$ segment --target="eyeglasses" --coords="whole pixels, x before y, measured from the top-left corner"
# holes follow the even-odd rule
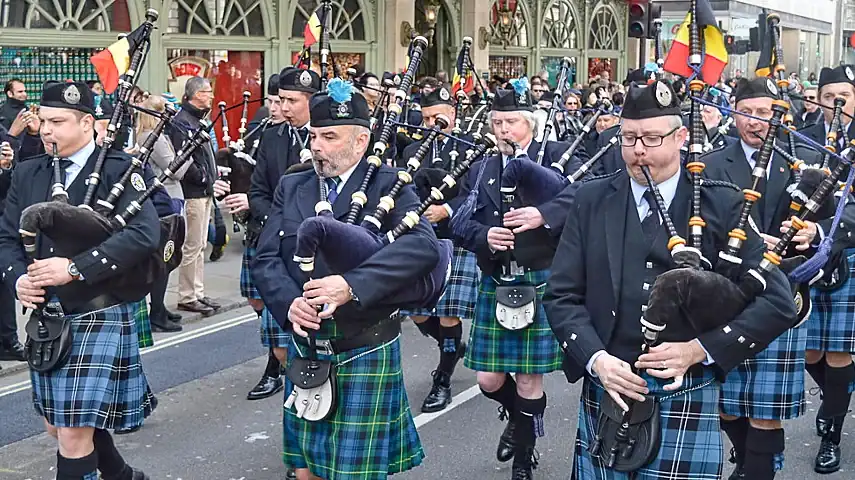
[[[547,89],[533,89],[533,92],[540,93],[544,93],[548,91]]]
[[[811,100],[816,100],[816,96],[805,96],[806,99]]]
[[[665,134],[661,135],[655,135],[649,134],[638,137],[634,136],[627,136],[620,132],[619,137],[622,146],[627,147],[635,146],[639,138],[644,146],[649,148],[658,147],[662,145],[665,138],[676,132],[681,127],[676,127]]]

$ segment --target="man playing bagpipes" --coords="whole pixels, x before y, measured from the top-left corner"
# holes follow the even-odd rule
[[[771,478],[782,463],[784,448],[784,434],[782,421],[797,418],[803,414],[805,406],[803,362],[807,328],[800,325],[786,331],[755,356],[740,364],[730,372],[722,385],[720,402],[723,429],[733,444],[733,460],[737,467],[731,478]],[[751,189],[754,180],[752,175],[765,140],[770,130],[768,121],[773,117],[773,104],[780,96],[773,80],[762,77],[740,82],[735,93],[735,124],[740,137],[738,142],[703,157],[705,177],[732,183],[743,189]],[[781,234],[790,225],[782,226],[791,216],[791,192],[796,183],[787,160],[778,154],[773,153],[766,169],[764,182],[757,189],[762,195],[751,210],[751,220],[763,239],[773,248]],[[807,227],[796,238],[798,250],[806,250],[819,240],[815,223],[807,222]],[[798,145],[798,157],[808,164],[817,165],[822,162],[820,154],[802,145]],[[825,220],[825,232],[830,228],[831,217]]]
[[[434,308],[406,312],[424,335],[433,338],[437,343],[440,353],[439,363],[433,374],[433,384],[421,407],[422,412],[429,413],[443,410],[451,403],[451,379],[457,363],[465,355],[466,345],[462,340],[463,333],[461,320],[473,318],[479,272],[474,254],[458,247],[454,253],[454,260],[445,293]],[[468,145],[443,136],[436,139],[432,144],[423,166],[416,173],[414,182],[420,198],[424,200],[430,196],[431,188],[439,186],[443,177],[465,158]],[[446,126],[441,130],[451,135],[456,119],[454,101],[448,89],[442,86],[420,96],[421,112],[426,129],[434,129],[438,119]],[[454,209],[447,203],[440,205],[431,205],[424,216],[431,223],[438,238],[452,239],[449,221]],[[416,154],[423,141],[409,145],[402,153],[405,162]]]
[[[260,296],[252,281],[251,268],[259,235],[269,215],[276,187],[282,175],[292,166],[303,162],[300,153],[310,147],[309,130],[309,97],[320,89],[320,78],[315,71],[287,66],[277,75],[272,76],[268,85],[268,105],[271,117],[270,122],[262,133],[256,156],[256,163],[248,196],[251,218],[247,234],[247,243],[241,271],[241,290],[261,319],[261,340],[263,345],[269,349],[268,362],[263,375],[259,382],[248,394],[247,398],[251,400],[266,398],[280,391],[284,385],[280,375],[280,366],[285,364],[287,357],[287,349],[291,342],[290,329],[283,329],[264,306]]]
[[[30,359],[34,407],[45,420],[49,433],[58,438],[57,480],[95,480],[99,469],[104,479],[141,480],[149,477],[130,468],[116,449],[108,430],[136,427],[151,413],[153,398],[141,367],[132,305],[143,297],[144,293],[132,301],[120,300],[129,294],[117,280],[157,250],[160,231],[156,210],[150,201],[141,202],[141,210],[121,229],[104,241],[71,258],[55,256],[54,249],[87,232],[63,232],[64,239],[51,239],[41,236],[28,252],[35,260],[28,265],[19,223],[26,208],[55,198],[65,198],[70,205],[84,204],[100,152],[94,141],[94,103],[90,89],[83,83],[48,82],[44,85],[39,113],[41,139],[54,156],[42,155],[19,164],[14,175],[0,228],[0,253],[6,286],[14,290],[23,306],[35,310],[34,315],[53,315],[67,327],[68,343],[31,343],[42,320],[35,318],[28,325],[28,347],[35,357]],[[107,151],[93,198],[103,200],[130,165],[130,158],[119,150]],[[139,197],[139,191],[126,187],[116,203],[122,210]],[[51,348],[61,346],[68,356],[51,354]],[[40,352],[49,358],[41,364]]]
[[[835,133],[837,143],[832,145],[838,153],[846,146],[849,140],[855,138],[855,125],[851,121],[855,112],[855,66],[849,65],[844,65],[833,68],[825,67],[821,70],[818,86],[819,103],[823,104],[822,111],[823,117],[814,124],[799,131],[821,145],[826,145],[829,133]],[[844,101],[841,107],[834,109],[835,101],[838,97]],[[832,167],[837,162],[833,159],[829,162]],[[836,127],[834,132],[831,132],[832,124]]]
[[[337,230],[350,227],[368,235],[368,229],[343,221],[352,213],[350,199],[363,198],[371,209],[398,181],[397,171],[382,164],[375,152],[371,166],[363,157],[370,144],[370,114],[365,99],[348,84],[335,78],[328,84],[329,92],[315,94],[310,101],[313,170],[285,175],[279,182],[265,227],[261,235],[252,274],[265,305],[283,329],[290,323],[295,334],[289,352],[288,378],[313,372],[311,388],[317,387],[323,394],[298,400],[303,389],[295,388],[285,405],[283,458],[286,465],[297,469],[297,479],[321,478],[327,480],[384,479],[390,474],[406,471],[420,464],[424,455],[404,390],[400,346],[400,322],[392,315],[400,307],[396,299],[438,264],[440,247],[426,219],[414,221],[412,230],[372,254],[358,266],[347,271],[335,271],[329,266],[332,259],[322,253],[311,258],[295,257],[300,242],[315,240],[328,243],[331,251],[349,256],[359,255],[357,238]],[[406,213],[420,204],[412,187],[402,187],[390,212],[381,223],[381,233],[403,222]],[[335,218],[323,232],[324,238],[309,237],[300,225],[320,217],[315,210]],[[296,262],[311,261],[311,280]],[[366,178],[368,172],[375,172],[371,181]]]
[[[513,458],[512,479],[532,479],[532,469],[536,466],[535,439],[543,434],[543,416],[546,405],[546,397],[543,388],[543,374],[560,369],[561,354],[557,341],[548,326],[540,301],[549,272],[558,232],[566,216],[572,194],[570,188],[538,205],[524,204],[501,193],[502,175],[509,162],[533,162],[542,146],[533,140],[536,129],[531,96],[526,79],[511,80],[514,90],[498,89],[488,121],[498,140],[501,154],[489,157],[471,169],[461,188],[460,198],[465,200],[452,217],[454,236],[462,247],[476,254],[481,277],[464,365],[476,371],[479,385],[484,395],[500,404],[500,419],[508,418],[509,422],[501,435],[496,458],[503,463]],[[562,142],[548,142],[541,168],[547,168],[558,160],[567,147]],[[568,165],[568,172],[576,172],[580,162],[575,155]]]
[[[715,312],[719,326],[697,325],[694,311],[671,318],[657,318],[652,310],[660,276],[674,268],[678,253],[699,252],[715,266],[743,207],[737,188],[699,184],[681,168],[680,150],[687,136],[676,95],[668,83],[656,81],[649,86],[632,86],[628,92],[620,133],[621,151],[627,169],[586,182],[578,189],[556,252],[544,302],[549,322],[564,351],[563,369],[570,383],[583,379],[574,461],[574,477],[581,479],[653,479],[720,478],[722,467],[718,384],[733,367],[757,353],[792,324],[795,310],[785,275],[776,269],[766,279],[766,289],[733,318],[718,318],[722,305],[738,300],[723,297],[717,281],[709,291],[681,290],[682,296],[668,295],[658,298],[660,305],[686,301],[686,306],[672,305],[675,313],[691,306]],[[761,237],[747,228],[739,274],[757,266],[766,249]],[[685,246],[694,197],[701,200],[703,231],[691,228],[693,246]]]

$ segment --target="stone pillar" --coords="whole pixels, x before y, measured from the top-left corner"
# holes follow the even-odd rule
[[[148,8],[152,8],[158,11],[159,17],[156,25],[158,28],[152,32],[150,39],[151,45],[151,49],[143,69],[140,75],[139,85],[144,85],[148,91],[154,94],[166,92],[167,88],[168,70],[167,66],[166,51],[163,44],[163,35],[167,30],[168,20],[169,22],[168,13],[164,8],[164,1],[160,0],[150,0]],[[140,22],[144,21],[144,17],[145,9],[141,9],[142,17],[141,15]],[[129,8],[134,8],[133,1]],[[139,25],[135,25],[131,28],[135,28]]]
[[[386,0],[385,18],[378,19],[378,29],[385,37],[384,48],[380,50],[381,56],[379,64],[383,69],[377,73],[378,77],[384,71],[398,71],[405,68],[404,63],[407,53],[408,47],[401,44],[401,26],[405,21],[415,28],[415,3],[411,0]]]
[[[492,2],[485,0],[462,0],[461,5],[461,32],[463,36],[469,36],[473,38],[473,47],[471,51],[472,59],[478,72],[485,72],[489,71],[489,64],[490,46],[488,42],[485,48],[481,49],[481,43],[482,29],[489,33],[491,16],[490,11]]]
[[[781,38],[782,47],[784,52],[784,63],[786,67],[787,76],[791,71],[797,71],[799,67],[800,41],[801,30],[784,28],[782,29]]]

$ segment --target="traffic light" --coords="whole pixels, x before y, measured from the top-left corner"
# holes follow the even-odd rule
[[[662,14],[662,6],[655,4],[651,1],[648,5],[647,34],[647,38],[651,39],[655,39],[656,30],[655,26],[655,22],[661,18]]]
[[[648,32],[648,5],[634,0],[629,6],[629,30],[628,34],[630,38],[647,38]]]

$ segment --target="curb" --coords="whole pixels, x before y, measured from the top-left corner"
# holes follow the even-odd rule
[[[228,298],[222,302],[222,306],[216,313],[217,315],[238,309],[248,305],[247,299],[242,298],[236,299]],[[17,362],[12,365],[4,367],[0,371],[0,378],[10,376],[27,370],[28,366],[26,362]],[[184,326],[200,322],[207,317],[199,313],[183,312],[183,317],[181,322]],[[178,311],[172,305],[171,311]]]

